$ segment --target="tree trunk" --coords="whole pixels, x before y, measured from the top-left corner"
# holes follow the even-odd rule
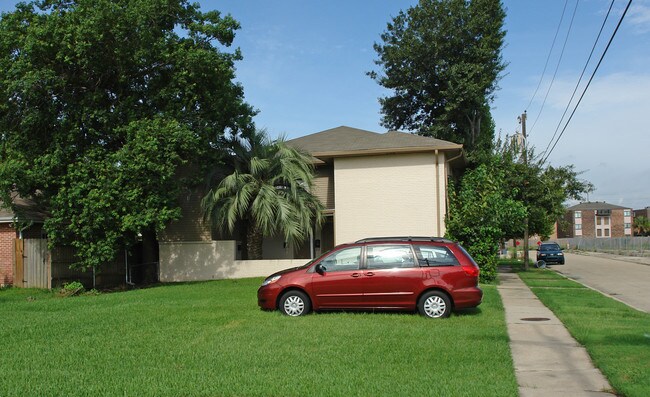
[[[476,141],[480,134],[481,120],[482,119],[481,114],[476,109],[471,112],[471,117],[466,115],[468,122],[470,127],[468,136],[469,140],[468,145],[472,149],[475,145]]]
[[[247,230],[247,251],[249,260],[253,260],[262,259],[262,253],[263,235],[261,231],[254,222],[249,222]]]

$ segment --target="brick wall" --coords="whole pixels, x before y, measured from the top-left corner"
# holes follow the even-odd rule
[[[596,227],[595,220],[595,210],[582,210],[582,237],[591,238],[595,238],[596,234],[595,227]]]
[[[13,271],[14,243],[16,234],[10,223],[2,223],[0,226],[0,286],[5,285],[13,285]]]
[[[650,219],[650,207],[646,207],[646,208],[633,211],[634,217],[634,218],[642,216]]]
[[[624,211],[621,209],[613,209],[611,212],[611,237],[625,237],[624,224]]]

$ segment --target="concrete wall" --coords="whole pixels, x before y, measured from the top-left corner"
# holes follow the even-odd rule
[[[272,237],[265,237],[263,241],[263,258],[268,259],[295,259],[295,252],[294,248],[291,244],[285,243],[283,236],[274,236]],[[309,240],[303,244],[309,247]]]
[[[340,158],[334,159],[335,201],[335,244],[353,241],[364,237],[405,235],[420,236],[441,236],[445,234],[444,218],[446,211],[446,169],[443,154],[422,153],[424,154],[402,154],[375,156]]]
[[[286,260],[265,260],[247,261],[235,260],[236,241],[227,241],[169,242],[160,242],[160,270],[159,278],[161,282],[178,282],[253,277],[264,277],[280,270],[305,264],[308,259]]]

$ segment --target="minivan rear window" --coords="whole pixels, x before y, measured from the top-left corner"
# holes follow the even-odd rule
[[[443,246],[421,245],[414,246],[420,266],[452,266],[460,264],[449,248]]]

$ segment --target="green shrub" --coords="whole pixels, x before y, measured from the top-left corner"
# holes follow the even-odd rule
[[[457,241],[471,254],[481,269],[481,282],[491,281],[496,278],[497,256],[501,240],[522,226],[526,212],[525,207],[521,203],[507,197],[503,183],[503,173],[496,169],[491,169],[484,165],[480,165],[475,169],[467,172],[459,184],[450,184],[449,197],[449,211],[447,217],[447,237]]]
[[[67,283],[63,284],[63,285],[60,291],[60,295],[66,297],[79,295],[85,292],[85,289],[82,283],[78,281],[74,281]]]

